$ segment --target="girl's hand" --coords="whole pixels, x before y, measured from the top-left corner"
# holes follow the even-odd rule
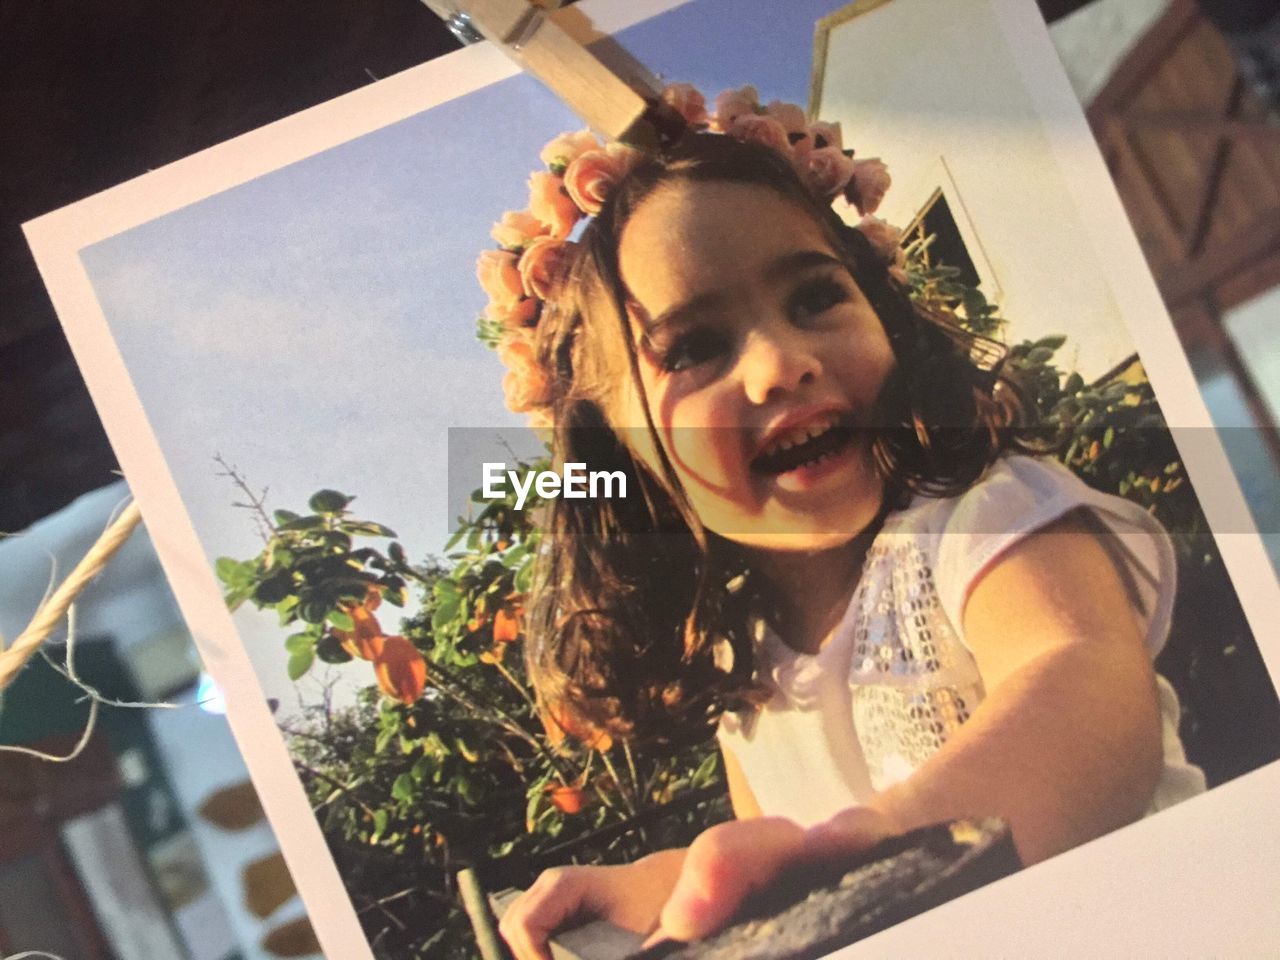
[[[604,920],[637,933],[649,933],[657,927],[660,910],[670,895],[686,853],[684,849],[657,852],[630,864],[618,866],[570,866],[545,870],[531,887],[507,909],[499,924],[500,931],[518,960],[552,960],[546,941],[554,932],[574,921]]]
[[[885,838],[902,832],[888,815],[869,805],[849,809],[807,830],[790,820],[774,817],[745,819],[717,825],[702,833],[690,847],[672,894],[661,910],[659,930],[648,941],[649,945],[663,939],[686,941],[705,937],[721,930],[749,895],[766,886],[787,867],[856,857]]]

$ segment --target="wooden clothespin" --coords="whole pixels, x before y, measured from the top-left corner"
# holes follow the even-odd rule
[[[594,130],[608,139],[615,139],[646,149],[661,149],[677,141],[687,128],[682,118],[648,90],[638,90],[613,71],[549,16],[549,11],[526,0],[422,0],[460,36],[470,29],[499,46],[525,70],[543,82]]]

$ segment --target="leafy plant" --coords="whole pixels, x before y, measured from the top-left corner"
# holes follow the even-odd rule
[[[261,552],[249,560],[220,559],[216,566],[232,610],[246,603],[275,612],[283,628],[300,628],[284,637],[290,677],[300,680],[320,661],[343,668],[369,661],[375,680],[351,709],[318,706],[286,727],[296,765],[331,845],[351,872],[343,872],[371,939],[386,946],[387,956],[469,956],[474,949],[453,888],[453,874],[461,866],[476,866],[502,885],[527,885],[538,868],[571,859],[587,862],[622,862],[661,847],[686,844],[704,827],[729,815],[718,755],[713,745],[643,752],[540,711],[525,674],[522,653],[524,602],[538,539],[532,508],[515,511],[514,496],[487,502],[474,492],[472,518],[460,518],[446,561],[412,565],[390,528],[351,515],[352,497],[328,490],[312,496],[307,514],[267,510],[249,494],[265,541]],[[377,618],[381,603],[401,606],[414,590],[419,608],[389,636]],[[411,863],[415,884],[410,892],[400,863]],[[544,469],[541,463],[519,465],[521,470]]]

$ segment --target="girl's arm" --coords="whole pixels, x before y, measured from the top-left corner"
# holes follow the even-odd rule
[[[987,685],[987,697],[971,717],[932,758],[900,784],[810,830],[768,818],[725,824],[707,831],[691,846],[674,893],[660,917],[665,933],[681,940],[704,936],[722,926],[745,896],[740,870],[750,871],[756,888],[791,862],[853,856],[889,834],[960,816],[1003,816],[1010,824],[1021,856],[1031,864],[1140,817],[1153,795],[1161,767],[1161,733],[1154,674],[1118,569],[1100,540],[1080,517],[1069,515],[1012,546],[976,583],[963,613],[964,633]]]
[[[1155,675],[1124,585],[1109,553],[1082,518],[1070,515],[1018,543],[978,581],[963,612],[964,634],[989,691],[987,698],[947,744],[905,781],[879,795],[874,805],[904,829],[955,817],[997,814],[1007,819],[1024,862],[1035,863],[1139,818],[1150,804],[1162,767],[1162,739]]]

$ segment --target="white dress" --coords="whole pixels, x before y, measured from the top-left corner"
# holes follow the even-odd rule
[[[821,821],[908,776],[966,720],[984,697],[983,681],[960,628],[962,606],[980,574],[1017,540],[1079,507],[1088,507],[1115,535],[1139,595],[1146,647],[1153,658],[1167,639],[1176,585],[1175,557],[1168,536],[1148,513],[1129,501],[1094,491],[1056,461],[1009,455],[996,462],[973,488],[952,499],[915,497],[906,508],[889,514],[868,552],[859,584],[840,625],[816,655],[797,654],[760,620],[756,625],[758,674],[775,689],[773,698],[757,712],[724,715],[719,728],[720,741],[737,758],[763,814],[787,816],[807,826]],[[1171,685],[1158,677],[1163,733],[1164,769],[1149,813],[1205,790],[1203,773],[1187,762],[1178,734],[1179,705]]]

